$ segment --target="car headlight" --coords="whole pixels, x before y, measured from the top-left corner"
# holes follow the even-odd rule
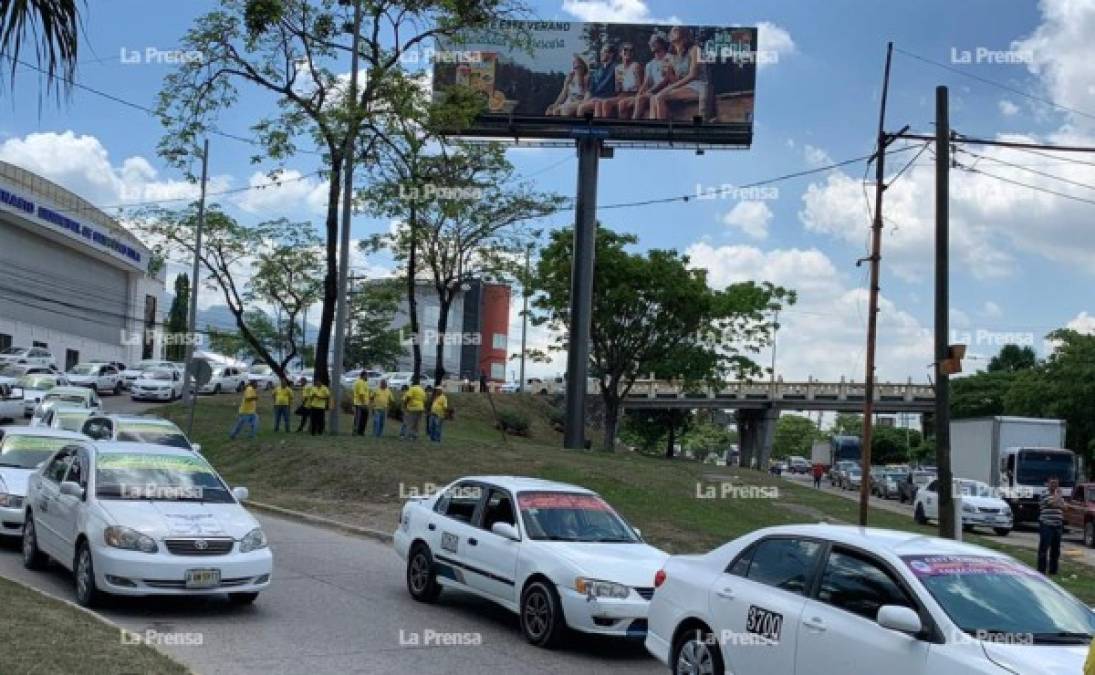
[[[22,508],[23,504],[23,497],[2,492],[0,492],[0,507],[13,508],[15,509]]]
[[[155,553],[159,550],[156,542],[151,537],[130,528],[119,526],[111,526],[104,529],[104,540],[107,545],[118,549],[141,551],[147,553]]]
[[[575,581],[575,589],[580,593],[592,597],[601,597],[622,599],[628,597],[631,591],[630,587],[620,584],[612,582],[579,577]]]
[[[261,528],[255,528],[244,536],[240,544],[240,553],[246,553],[255,550],[266,548],[268,543],[264,533]]]

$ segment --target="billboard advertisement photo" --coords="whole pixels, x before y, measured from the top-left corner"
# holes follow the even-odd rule
[[[756,27],[729,27],[539,21],[506,21],[462,33],[450,42],[439,42],[433,69],[434,95],[443,97],[453,87],[466,87],[482,97],[483,110],[462,135],[532,139],[563,139],[591,129],[608,141],[664,144],[673,143],[747,146],[751,143],[758,50]]]

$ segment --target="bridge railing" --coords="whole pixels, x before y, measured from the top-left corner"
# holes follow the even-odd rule
[[[838,382],[820,381],[810,378],[806,381],[788,381],[778,380],[774,382],[750,381],[727,382],[718,387],[687,387],[677,381],[643,378],[636,381],[629,394],[629,398],[689,398],[726,399],[730,400],[833,401],[863,400],[865,393],[865,384],[842,379]],[[931,385],[911,383],[911,379],[905,383],[875,383],[874,397],[875,401],[902,401],[909,402],[934,400],[934,389]]]

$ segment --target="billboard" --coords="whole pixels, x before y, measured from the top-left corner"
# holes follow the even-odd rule
[[[461,135],[531,139],[566,139],[591,129],[610,141],[663,144],[674,143],[748,146],[751,142],[758,52],[756,27],[731,27],[539,21],[499,21],[480,29],[463,31],[451,40],[438,42],[433,67],[433,90],[440,98],[457,86],[470,89],[482,98],[483,110]]]

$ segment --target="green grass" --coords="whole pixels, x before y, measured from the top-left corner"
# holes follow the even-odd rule
[[[858,522],[858,505],[853,501],[753,471],[626,453],[563,450],[559,433],[551,428],[548,402],[536,396],[502,395],[493,397],[498,409],[522,413],[532,421],[529,437],[502,440],[485,397],[479,394],[454,394],[449,397],[457,417],[446,424],[441,446],[421,439],[416,443],[397,440],[399,423],[389,419],[386,439],[339,436],[311,437],[304,434],[274,434],[268,400],[260,408],[262,430],[256,440],[229,441],[226,436],[235,418],[236,397],[203,398],[200,402],[194,436],[203,446],[203,452],[231,484],[248,486],[253,499],[387,531],[393,529],[404,493],[471,474],[514,474],[535,476],[583,485],[602,494],[653,543],[671,552],[699,552],[761,527],[802,522]],[[1087,566],[1063,559],[1059,582],[1086,602],[1095,603],[1095,571]],[[917,526],[910,517],[872,508],[870,525],[934,535],[934,528]],[[778,498],[699,498],[707,487],[719,493],[724,485],[778,491]],[[1033,564],[1033,552],[986,537],[970,534],[966,540],[1000,550]],[[161,412],[183,424],[184,409],[168,405]],[[343,417],[342,429],[350,429],[350,417]]]
[[[119,630],[74,607],[0,578],[0,639],[4,646],[0,651],[0,672],[13,675],[23,673],[76,673],[97,674],[132,673],[183,674],[189,672],[186,668],[147,645],[125,644]]]

